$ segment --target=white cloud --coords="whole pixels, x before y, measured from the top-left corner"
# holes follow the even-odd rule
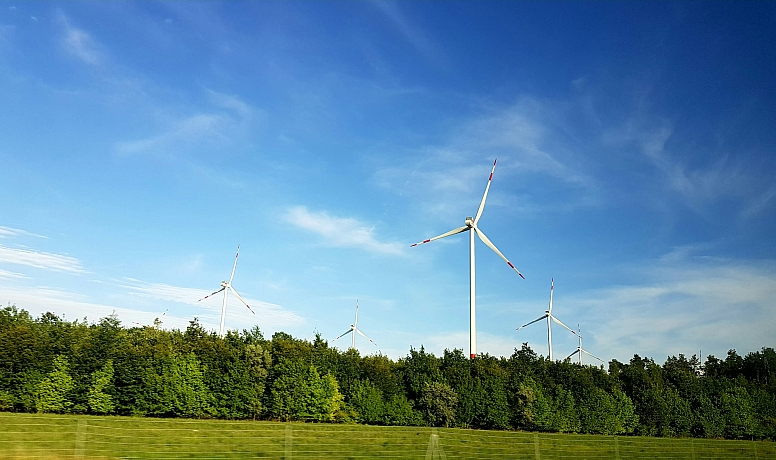
[[[490,152],[497,156],[501,154],[510,158],[514,169],[524,173],[543,173],[569,184],[587,187],[594,185],[592,179],[585,175],[573,161],[578,152],[578,148],[567,147],[561,140],[566,134],[561,126],[562,109],[554,104],[533,98],[524,97],[515,104],[492,114],[469,122],[454,141],[454,145],[463,150]]]
[[[322,237],[326,245],[337,247],[347,247],[361,249],[371,252],[384,254],[397,255],[403,254],[402,245],[398,243],[378,241],[374,235],[374,229],[353,218],[343,218],[332,216],[324,212],[311,213],[303,206],[291,207],[286,213],[285,219],[292,224],[303,229],[316,233]]]
[[[464,205],[476,212],[494,157],[499,160],[493,182],[502,184],[489,200],[491,206],[508,206],[511,210],[523,213],[545,212],[598,205],[598,182],[585,172],[586,157],[573,144],[564,128],[564,109],[552,103],[530,98],[523,98],[509,107],[494,109],[461,123],[441,146],[416,151],[408,161],[376,170],[375,183],[399,195],[420,198],[422,211],[437,214],[448,213]],[[549,206],[544,202],[558,190],[565,190],[563,198]],[[538,187],[553,190],[553,193],[541,193]],[[505,187],[510,181],[521,185]]]
[[[1,269],[0,270],[0,279],[21,279],[28,278],[28,277],[22,274],[5,270]]]
[[[20,236],[31,236],[39,238],[47,238],[47,237],[40,235],[28,232],[24,230],[3,226],[0,226],[0,238],[6,238]]]
[[[232,120],[226,115],[201,113],[177,121],[165,132],[156,136],[140,140],[123,142],[118,143],[116,148],[118,153],[126,155],[149,152],[154,153],[164,153],[171,150],[179,150],[181,146],[204,141],[226,141],[225,130]]]
[[[180,303],[207,310],[211,313],[202,316],[211,319],[216,323],[220,321],[223,293],[201,301],[198,301],[214,291],[209,290],[176,286],[160,283],[150,283],[126,277],[122,286],[134,294],[158,300]],[[236,299],[231,296],[227,308],[227,316],[237,319],[241,323],[258,322],[264,330],[280,328],[294,325],[304,322],[303,318],[279,305],[251,298],[240,293],[256,314],[255,316]]]
[[[687,166],[681,156],[688,153],[694,155],[698,152],[686,152],[676,151],[682,148],[670,146],[675,127],[668,121],[634,117],[619,127],[605,132],[601,140],[606,144],[620,148],[632,148],[649,161],[658,173],[658,179],[654,182],[661,184],[662,188],[679,196],[687,206],[697,212],[701,211],[706,205],[728,198],[736,198],[746,203],[755,192],[757,185],[754,174],[735,162],[730,156],[719,156],[716,160],[706,161],[695,167]],[[770,188],[765,194],[759,196],[742,213],[743,218],[750,217],[758,213],[762,206],[766,205],[772,196]]]
[[[776,196],[776,188],[770,188],[758,197],[752,200],[748,206],[741,212],[741,218],[745,220],[751,219],[759,215],[772,204],[773,200]]]
[[[76,27],[70,25],[69,21],[62,12],[59,12],[59,21],[63,26],[62,47],[67,53],[84,62],[91,65],[97,65],[101,63],[104,58],[99,46],[97,42],[86,32]]]
[[[248,118],[253,112],[253,108],[249,105],[234,95],[224,94],[209,89],[205,89],[212,103],[217,106],[234,111],[238,115],[242,118]]]
[[[223,111],[201,112],[171,121],[165,121],[161,133],[144,139],[116,143],[116,150],[119,154],[128,155],[143,153],[166,154],[181,152],[198,145],[218,145],[234,143],[236,138],[241,137],[249,127],[258,112],[251,106],[235,96],[220,93],[206,89],[207,96],[212,104]]]
[[[0,263],[5,263],[21,265],[55,271],[74,273],[83,273],[84,271],[79,260],[73,257],[51,253],[41,252],[23,249],[17,249],[0,246]]]
[[[125,326],[132,326],[133,322],[144,324],[153,324],[154,319],[161,316],[162,312],[149,312],[92,302],[85,296],[62,290],[48,287],[14,288],[4,287],[0,293],[4,302],[7,302],[27,311],[36,317],[46,312],[51,312],[70,321],[85,318],[92,322],[116,313]],[[186,328],[191,317],[177,317],[168,313],[164,318],[164,327],[169,328]]]
[[[397,2],[391,1],[377,1],[369,3],[374,6],[393,23],[403,37],[422,55],[427,59],[433,62],[439,62],[441,58],[441,53],[421,29],[411,23],[401,11]]]
[[[628,360],[630,353],[647,354],[659,359],[680,353],[690,354],[703,351],[723,355],[728,348],[747,351],[771,344],[776,322],[776,265],[772,261],[758,262],[738,262],[721,259],[701,258],[682,261],[675,255],[646,265],[636,272],[643,274],[644,283],[616,286],[585,292],[581,295],[567,299],[566,304],[583,323],[583,331],[588,328],[594,341],[591,351],[604,359],[608,356]]]

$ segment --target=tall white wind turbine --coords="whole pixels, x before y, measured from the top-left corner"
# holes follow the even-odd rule
[[[422,244],[467,231],[471,231],[469,241],[470,239],[470,358],[476,358],[477,353],[476,342],[476,318],[475,253],[475,234],[490,248],[504,260],[521,278],[526,279],[519,271],[496,247],[477,225],[482,215],[496,165],[497,159],[496,159],[489,177],[484,194],[475,217],[466,217],[464,226],[452,230],[435,237],[410,245],[413,247]]]
[[[227,300],[229,291],[236,297],[255,315],[255,313],[243,298],[234,289],[231,284],[234,277],[239,254],[240,246],[238,246],[232,271],[228,282],[222,280],[220,289],[198,300],[200,301],[204,300],[223,291],[224,293],[221,314],[219,332],[219,337],[224,338],[224,329],[225,313],[227,304]]]
[[[559,320],[552,314],[554,285],[554,277],[551,282],[550,298],[548,311],[547,309],[544,315],[516,329],[519,330],[523,328],[546,318],[547,322],[548,340],[549,356],[549,360],[553,361],[552,340],[552,335],[551,328],[552,320],[568,330],[573,334],[577,335],[576,332],[571,329]]]
[[[359,305],[357,299],[356,306],[356,311],[354,324],[351,325],[348,331],[347,331],[333,340],[335,341],[344,336],[348,334],[352,334],[352,339],[351,348],[355,348],[355,337],[356,333],[361,335],[368,340],[373,344],[377,347],[377,345],[372,339],[365,335],[362,331],[357,328],[358,318],[358,311]]]
[[[605,362],[601,359],[586,350],[582,348],[582,339],[581,332],[579,328],[579,323],[578,326],[577,334],[578,340],[578,345],[577,349],[568,356],[566,360],[570,359],[573,355],[578,353],[578,361],[579,365],[583,365],[582,354],[584,353],[600,361],[605,364]]]

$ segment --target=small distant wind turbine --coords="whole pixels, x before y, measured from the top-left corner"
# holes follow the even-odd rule
[[[582,357],[582,353],[584,353],[604,363],[606,363],[603,360],[592,354],[586,350],[582,348],[582,339],[581,332],[579,328],[579,323],[578,328],[577,334],[578,338],[578,345],[577,350],[571,353],[566,359],[567,360],[571,358],[574,354],[578,353],[578,362],[581,366],[583,364]]]
[[[519,330],[523,328],[546,318],[547,320],[548,341],[549,355],[549,360],[552,361],[553,359],[552,343],[551,322],[554,321],[568,330],[573,334],[577,335],[576,332],[571,329],[559,320],[552,314],[554,285],[554,277],[551,282],[551,286],[549,306],[548,310],[546,310],[544,315],[516,329]]]
[[[475,359],[477,354],[476,339],[476,322],[475,253],[475,234],[490,248],[504,260],[521,278],[526,279],[520,272],[496,247],[477,225],[482,215],[496,165],[497,159],[496,159],[489,177],[484,194],[475,217],[466,217],[464,226],[452,230],[435,237],[411,245],[411,247],[426,243],[449,236],[471,230],[470,237],[470,358]]]
[[[224,328],[225,314],[227,303],[228,292],[231,291],[255,316],[255,313],[247,303],[234,289],[231,284],[234,276],[239,255],[240,246],[238,244],[237,252],[235,258],[235,260],[229,281],[222,281],[220,289],[198,300],[200,301],[204,300],[220,292],[224,292],[220,322],[219,337],[224,338]]]
[[[359,305],[357,299],[356,306],[356,311],[354,324],[351,325],[349,330],[342,334],[333,340],[335,341],[344,336],[348,334],[352,334],[352,339],[351,348],[355,348],[355,332],[361,335],[372,343],[376,346],[377,345],[372,339],[365,335],[362,331],[357,328],[358,318],[358,311]]]
[[[159,327],[163,323],[162,319],[159,318],[161,317],[157,317],[154,321],[154,327]],[[134,322],[134,321],[131,323],[144,327],[150,327],[150,325],[139,323],[141,322]],[[169,309],[166,309],[161,316],[163,319]]]
[[[315,337],[317,333],[318,335],[319,333],[320,332],[316,329],[318,328],[314,328],[314,329],[311,334],[308,338],[307,340],[308,342],[312,342],[313,337]]]

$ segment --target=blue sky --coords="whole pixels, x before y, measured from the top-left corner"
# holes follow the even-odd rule
[[[231,299],[226,328],[260,327],[268,336],[279,329],[306,339],[315,328],[331,340],[351,325],[357,298],[362,306],[358,326],[394,359],[421,345],[439,354],[444,348],[468,350],[468,234],[413,248],[409,245],[459,226],[477,210],[494,157],[498,163],[480,227],[528,279],[522,280],[482,243],[477,243],[478,351],[504,356],[524,342],[546,355],[546,329],[539,324],[517,332],[515,328],[541,315],[548,302],[550,279],[555,277],[555,315],[571,327],[580,324],[585,348],[602,358],[628,360],[635,352],[662,361],[667,355],[755,350],[773,344],[776,309],[776,2],[375,2],[87,2],[3,2],[0,11],[0,300],[38,314],[50,310],[71,319],[96,320],[115,311],[125,325],[149,324],[166,309],[164,328],[184,328],[194,316],[214,331],[219,321],[220,298],[196,303],[228,277],[238,243],[242,248],[233,285],[255,308],[256,316]],[[554,328],[554,353],[560,358],[577,348],[573,335]],[[366,340],[356,340],[362,354],[376,351]]]

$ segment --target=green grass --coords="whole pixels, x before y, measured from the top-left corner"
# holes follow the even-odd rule
[[[51,460],[70,457],[99,458],[277,458],[309,459],[314,458],[363,459],[368,458],[413,459],[437,458],[456,459],[666,459],[776,459],[776,443],[766,442],[554,434],[450,429],[434,429],[423,427],[381,427],[349,425],[137,418],[121,417],[66,416],[0,413],[0,458],[28,458],[43,457]],[[429,449],[437,444],[441,449]]]

